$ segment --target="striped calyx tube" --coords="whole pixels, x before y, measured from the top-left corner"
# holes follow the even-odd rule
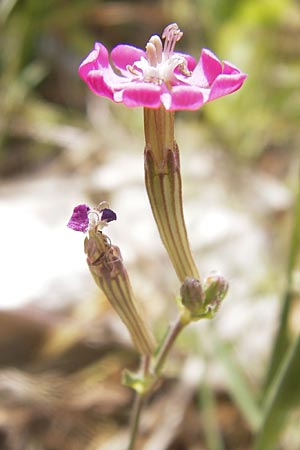
[[[192,255],[187,235],[183,211],[182,196],[182,186],[180,168],[179,150],[174,138],[174,112],[168,111],[163,107],[156,109],[144,108],[145,152],[144,150],[145,173],[145,181],[147,192],[153,215],[159,231],[161,239],[166,249],[178,277],[182,283],[186,277],[191,277],[197,279],[201,279]]]
[[[129,278],[123,262],[120,250],[117,246],[112,245],[108,237],[101,231],[96,228],[89,230],[88,235],[85,239],[84,248],[87,255],[87,262],[91,273],[96,283],[103,292],[112,306],[128,329],[136,349],[143,355],[151,355],[154,351],[156,344],[155,339],[146,321],[139,305],[133,293]]]

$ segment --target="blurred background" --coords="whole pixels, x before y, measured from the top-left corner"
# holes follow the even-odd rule
[[[228,60],[250,75],[244,87],[236,93],[207,105],[197,112],[177,113],[176,137],[180,147],[186,220],[192,248],[202,274],[219,269],[230,281],[230,291],[216,319],[211,323],[194,324],[182,334],[170,358],[163,383],[150,401],[143,418],[139,448],[149,450],[247,450],[251,448],[259,417],[259,405],[277,364],[273,349],[278,327],[282,326],[282,307],[293,282],[292,296],[284,321],[285,339],[290,342],[299,332],[299,249],[292,238],[294,210],[299,179],[300,109],[300,9],[298,0],[182,0],[178,1],[24,0],[0,0],[0,212],[2,231],[0,238],[1,286],[0,307],[0,450],[124,450],[133,394],[120,383],[122,368],[137,368],[138,358],[120,321],[95,286],[86,266],[83,250],[83,235],[67,229],[66,224],[76,204],[87,203],[92,206],[106,199],[118,215],[118,221],[109,227],[108,233],[114,244],[120,246],[135,290],[159,340],[176,314],[175,297],[179,288],[176,277],[159,240],[143,185],[143,122],[141,109],[130,110],[92,94],[77,75],[77,67],[98,40],[110,49],[118,43],[129,43],[143,48],[152,34],[160,34],[167,24],[176,21],[185,34],[177,48],[198,58],[202,47],[210,48],[221,59]],[[299,412],[297,408],[290,415],[279,443],[281,450],[300,450]]]

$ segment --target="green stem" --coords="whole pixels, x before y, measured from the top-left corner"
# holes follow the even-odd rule
[[[133,407],[131,420],[130,435],[130,439],[129,444],[127,450],[134,450],[136,442],[141,414],[144,403],[144,395],[136,391]],[[145,379],[149,372],[150,362],[150,356],[143,356],[141,363],[141,367],[143,372],[143,377],[144,375]]]
[[[168,355],[178,335],[184,327],[188,324],[188,320],[185,320],[184,315],[180,315],[174,323],[175,324],[171,325],[164,341],[161,346],[156,359],[153,369],[153,374],[159,379],[163,366]],[[157,383],[153,383],[152,387],[148,390],[146,394],[136,393],[132,412],[130,438],[129,445],[127,450],[134,450],[136,442],[138,431],[141,414],[145,398],[145,396],[150,394],[156,384]],[[142,365],[143,375],[145,378],[149,375],[150,365],[150,356],[145,356],[142,361]]]
[[[144,402],[144,397],[142,396],[137,392],[136,391],[133,409],[131,427],[130,440],[128,448],[128,450],[134,450],[138,431],[141,414]]]
[[[174,324],[170,326],[169,331],[159,351],[154,367],[154,372],[158,377],[161,372],[166,359],[177,337],[182,330],[187,324],[183,319],[181,314],[174,323]]]

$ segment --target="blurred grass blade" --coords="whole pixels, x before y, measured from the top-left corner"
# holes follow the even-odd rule
[[[202,420],[203,424],[203,430],[205,435],[206,445],[207,450],[224,450],[224,447],[221,435],[217,418],[217,408],[215,400],[215,395],[211,387],[208,383],[205,382],[201,384],[199,391],[199,405],[201,409]]]
[[[218,337],[214,336],[214,342],[217,356],[222,363],[227,373],[227,386],[230,393],[236,404],[242,413],[252,431],[256,431],[261,422],[261,414],[256,397],[252,390],[246,377],[241,368],[235,360],[232,354],[232,351],[229,345],[221,341]]]
[[[283,362],[278,373],[267,394],[265,411],[261,428],[254,446],[254,450],[272,450],[278,441],[279,436],[283,429],[288,414],[292,408],[299,406],[300,400],[300,335],[299,335]]]
[[[13,9],[18,0],[1,0],[0,5],[0,23],[4,24],[8,18],[8,17]]]
[[[285,355],[291,343],[291,337],[288,329],[288,325],[292,301],[294,296],[293,289],[293,274],[296,268],[298,259],[300,254],[300,174],[299,172],[298,191],[295,200],[292,234],[291,237],[289,255],[287,269],[287,286],[284,295],[278,331],[274,341],[270,362],[265,381],[264,396],[272,382],[281,362]]]

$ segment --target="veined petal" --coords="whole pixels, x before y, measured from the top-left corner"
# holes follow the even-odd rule
[[[152,83],[140,82],[135,82],[127,85],[123,92],[122,101],[126,106],[131,107],[142,106],[152,108],[158,108],[161,104],[160,93],[161,95],[161,87],[156,85]]]
[[[96,42],[93,49],[83,61],[80,65],[78,71],[81,78],[85,81],[87,81],[87,77],[90,71],[108,67],[109,65],[109,61],[108,52],[106,48],[103,44]]]
[[[170,107],[165,109],[172,110],[196,110],[202,106],[206,102],[208,98],[208,92],[204,89],[200,88],[196,86],[184,85],[178,86],[173,86],[171,94],[172,99]]]
[[[127,65],[133,65],[135,62],[140,60],[142,56],[145,56],[145,51],[139,48],[129,45],[120,44],[115,47],[111,52],[111,59],[116,68],[117,68],[124,74],[128,74]]]
[[[239,89],[247,77],[247,75],[242,73],[228,75],[227,74],[223,74],[217,77],[212,86],[209,97],[209,101],[213,100],[231,93]]]

